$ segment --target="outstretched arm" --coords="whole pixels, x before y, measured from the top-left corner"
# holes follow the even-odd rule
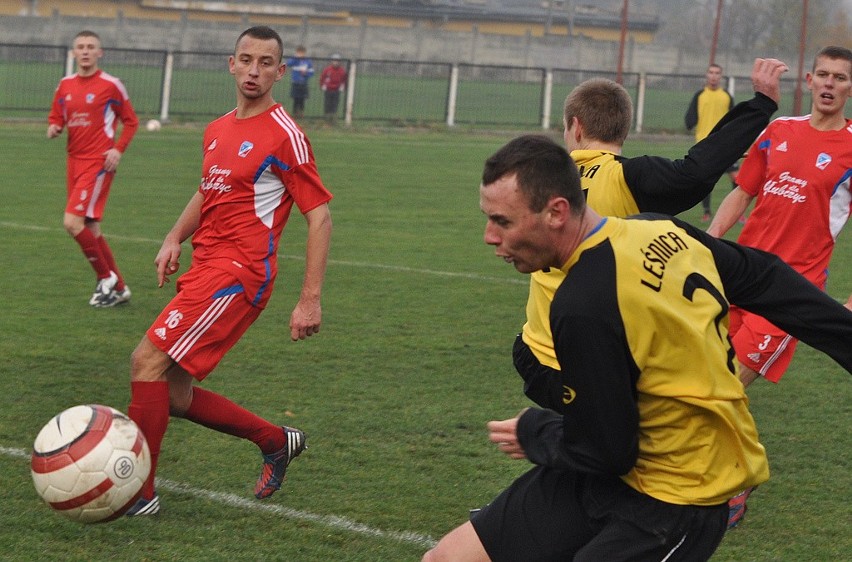
[[[780,98],[780,77],[787,69],[787,65],[776,59],[756,59],[752,73],[752,81],[755,95],[752,99],[738,104],[723,117],[706,138],[692,146],[685,157],[674,161],[662,157],[646,156],[628,159],[624,164],[625,178],[641,211],[674,214],[682,212],[699,203],[714,187],[719,178],[746,152],[757,137],[767,126]]]
[[[845,307],[794,270],[774,254],[734,243],[723,239],[716,239],[687,223],[674,219],[681,226],[711,250],[724,287],[726,299],[732,304],[763,317],[802,342],[826,354],[852,374],[852,303]]]

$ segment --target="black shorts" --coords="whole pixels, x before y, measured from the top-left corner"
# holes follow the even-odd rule
[[[726,531],[728,511],[727,504],[708,507],[669,504],[640,493],[627,486],[620,478],[591,475],[537,466],[519,478],[491,503],[472,515],[471,522],[487,553],[494,562],[573,561],[577,562],[665,560],[669,562],[707,560],[717,548]]]

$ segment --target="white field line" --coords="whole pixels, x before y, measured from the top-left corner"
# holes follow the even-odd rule
[[[341,516],[323,515],[297,510],[280,505],[261,503],[235,495],[197,488],[185,484],[157,478],[157,486],[170,491],[199,497],[220,503],[229,507],[251,511],[272,513],[286,518],[307,521],[334,529],[382,539],[414,544],[426,548],[430,548],[437,543],[432,537],[409,531],[387,531],[373,528]],[[492,282],[527,285],[527,278],[500,278],[471,273],[453,272],[374,263],[339,260],[329,260],[329,264],[353,267],[378,269],[455,278],[461,278]],[[63,233],[64,229],[18,223],[7,221],[0,221],[0,227],[13,229]],[[150,244],[160,244],[162,240],[116,235],[110,235],[110,239],[122,240]],[[0,454],[28,459],[31,455],[27,451],[0,446]],[[283,259],[304,260],[304,256],[282,255]]]
[[[174,492],[189,495],[216,502],[231,508],[254,512],[270,513],[286,519],[305,521],[336,530],[348,532],[375,538],[413,544],[429,549],[437,542],[430,536],[408,531],[387,531],[370,527],[342,516],[321,515],[286,507],[278,504],[261,503],[257,500],[250,500],[233,494],[217,492],[199,488],[161,478],[156,478],[156,487]],[[0,446],[0,455],[29,459],[32,453],[21,449]]]
[[[368,268],[446,277],[471,279],[477,281],[527,285],[529,282],[527,277],[507,278],[494,277],[471,273],[443,271],[391,265],[368,262],[363,262],[329,259],[329,264],[342,266]],[[0,221],[0,227],[21,230],[30,230],[46,232],[65,232],[64,229],[16,223],[8,221]],[[162,240],[110,234],[109,239],[120,240],[150,244],[161,244]],[[304,260],[304,256],[278,254],[282,259],[297,260]]]

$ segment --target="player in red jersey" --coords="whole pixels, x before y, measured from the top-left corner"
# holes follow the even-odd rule
[[[738,187],[724,200],[708,230],[713,235],[722,236],[755,199],[755,206],[737,242],[776,254],[818,287],[825,289],[829,263],[837,236],[852,213],[852,120],[845,117],[845,106],[852,93],[852,51],[842,47],[826,47],[816,55],[812,71],[807,74],[807,85],[812,94],[811,114],[800,117],[782,117],[772,122],[753,144],[738,176]],[[764,319],[739,309],[732,309],[731,332],[740,365],[740,380],[747,386],[760,376],[777,383],[790,363],[797,341]]]
[[[294,203],[307,221],[305,273],[300,297],[290,317],[291,339],[297,342],[319,332],[322,314],[320,300],[332,230],[329,202],[332,197],[320,180],[308,138],[272,95],[272,86],[284,76],[286,66],[282,60],[282,39],[273,29],[258,25],[241,33],[228,65],[236,80],[237,109],[212,122],[204,132],[202,178],[199,188],[167,235],[155,260],[160,287],[178,270],[182,242],[192,236],[192,266],[177,280],[177,295],[163,310],[132,353],[130,417],[140,426],[149,443],[153,468],[139,500],[127,515],[153,515],[159,511],[159,498],[153,486],[157,460],[170,415],[184,418],[209,428],[255,442],[263,456],[263,468],[254,493],[260,500],[280,489],[288,464],[305,449],[305,434],[298,429],[274,425],[220,395],[192,384],[205,378],[254,321],[268,302],[277,273],[277,253],[280,237]]]
[[[139,123],[126,89],[120,80],[99,69],[98,62],[103,55],[99,36],[91,31],[80,31],[73,40],[73,53],[78,72],[62,79],[57,87],[48,119],[47,137],[51,139],[59,136],[64,127],[68,128],[67,151],[67,201],[64,216],[64,227],[79,245],[97,275],[97,286],[88,304],[97,307],[109,307],[129,301],[131,294],[117,266],[110,247],[102,234],[100,225],[112,182],[122,155],[128,147],[138,128]],[[117,120],[122,123],[120,138],[115,139]]]

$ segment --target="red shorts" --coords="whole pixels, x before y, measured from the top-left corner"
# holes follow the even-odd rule
[[[154,345],[168,355],[179,365],[197,380],[201,381],[213,370],[222,358],[258,317],[262,309],[252,306],[246,298],[243,287],[233,275],[220,270],[202,266],[192,268],[177,280],[177,294],[163,310],[146,333]]]
[[[771,382],[778,383],[791,362],[798,340],[778,328],[763,318],[731,305],[730,310],[730,332],[734,349],[739,362],[753,370]]]
[[[103,169],[104,159],[81,159],[67,158],[67,202],[65,212],[70,214],[100,221],[102,217],[114,176],[114,172],[107,172]]]

